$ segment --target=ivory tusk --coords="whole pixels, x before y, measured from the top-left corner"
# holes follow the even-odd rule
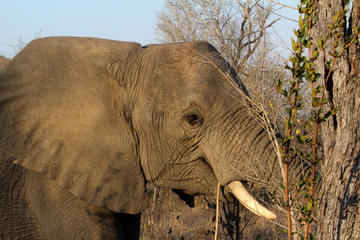
[[[272,212],[263,206],[257,201],[251,195],[246,189],[241,182],[237,181],[233,181],[228,184],[228,186],[230,189],[233,195],[237,198],[239,202],[245,206],[248,209],[255,214],[259,216],[262,216],[268,219],[275,219],[276,215]]]

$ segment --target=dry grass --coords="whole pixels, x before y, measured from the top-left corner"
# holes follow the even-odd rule
[[[151,203],[149,209],[143,213],[141,223],[141,232],[140,239],[144,240],[161,239],[182,239],[186,240],[195,239],[214,239],[215,223],[215,200],[210,200],[200,197],[195,207],[191,208],[184,202],[173,192],[170,190],[159,189],[156,193],[156,197],[151,199],[155,201],[155,205]],[[218,239],[249,239],[268,240],[285,239],[286,236],[282,235],[277,231],[277,227],[272,223],[262,218],[256,216],[241,206],[235,204],[231,205],[226,205],[221,203],[220,216],[220,222]]]

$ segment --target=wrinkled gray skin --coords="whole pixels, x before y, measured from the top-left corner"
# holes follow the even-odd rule
[[[180,190],[186,194],[215,196],[217,181],[223,186],[234,180],[245,181],[259,181],[264,185],[268,181],[282,181],[275,154],[266,131],[254,118],[244,96],[245,90],[239,92],[240,83],[234,77],[229,81],[226,76],[234,76],[229,67],[212,46],[205,42],[142,46],[138,44],[97,39],[61,37],[35,40],[26,47],[1,71],[0,82],[0,238],[9,239],[138,239],[140,214],[147,208],[148,200],[145,186],[148,181],[160,187]],[[267,169],[259,178],[258,173],[263,169]]]

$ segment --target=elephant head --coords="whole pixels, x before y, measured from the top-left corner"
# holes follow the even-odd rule
[[[15,163],[29,170],[44,174],[77,197],[92,205],[123,213],[136,214],[145,210],[148,203],[145,184],[151,182],[158,186],[179,190],[191,195],[215,195],[218,181],[223,186],[228,185],[236,197],[253,212],[268,218],[275,218],[274,214],[264,208],[255,201],[242,185],[243,181],[257,182],[266,185],[268,181],[282,182],[281,174],[271,140],[263,125],[259,123],[259,112],[251,106],[245,89],[231,68],[210,44],[202,42],[142,46],[138,44],[97,39],[60,37],[35,40],[13,59],[1,73],[0,88],[0,113],[1,119],[0,150],[16,159]]]

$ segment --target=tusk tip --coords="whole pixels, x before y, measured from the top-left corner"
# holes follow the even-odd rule
[[[270,212],[269,216],[263,216],[266,217],[268,219],[273,220],[277,218],[276,214],[275,214],[272,212]]]

